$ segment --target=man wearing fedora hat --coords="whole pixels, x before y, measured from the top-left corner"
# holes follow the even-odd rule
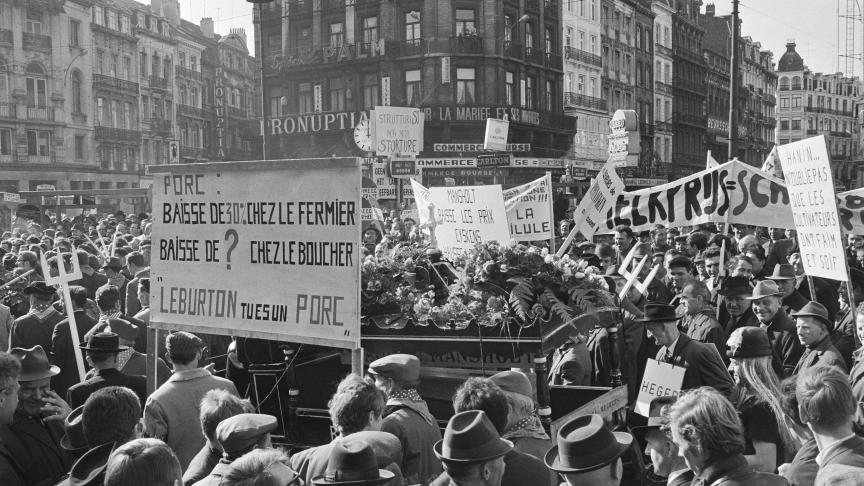
[[[782,298],[781,293],[775,281],[771,280],[765,280],[757,283],[749,300],[751,301],[754,313],[759,321],[759,326],[766,329],[774,352],[775,369],[782,368],[787,376],[792,374],[804,350],[798,338],[795,323],[782,307]]]
[[[139,335],[139,326],[124,319],[116,318],[108,318],[106,332],[113,332],[118,335],[120,345],[128,348],[118,354],[118,368],[122,373],[132,376],[147,376],[147,359],[146,355],[136,351],[133,347]],[[160,386],[170,377],[171,371],[160,357],[156,357],[157,375],[156,387]],[[95,370],[90,370],[87,374],[87,378],[91,378],[95,374]]]
[[[50,364],[46,353],[39,345],[29,349],[14,348],[9,352],[21,362],[21,371],[18,377],[18,401],[12,421],[8,426],[0,429],[0,442],[5,443],[19,465],[28,484],[37,484],[50,481],[57,482],[65,475],[72,463],[70,455],[59,445],[64,434],[63,422],[71,411],[68,405],[50,389],[51,378],[59,372],[58,368]]]
[[[791,264],[779,264],[774,267],[772,274],[765,278],[776,283],[782,297],[784,310],[788,313],[794,312],[799,310],[805,306],[810,299],[801,294],[796,288],[796,277],[794,269]]]
[[[649,415],[647,425],[632,428],[632,433],[640,445],[644,445],[644,452],[651,460],[652,464],[646,469],[644,480],[646,485],[653,486],[689,485],[694,476],[679,453],[679,449],[665,428],[669,424],[668,411],[676,399],[675,395],[652,398],[649,407]]]
[[[678,317],[673,306],[665,304],[646,304],[643,316],[634,320],[644,323],[649,337],[653,338],[656,344],[662,347],[655,356],[658,361],[668,363],[686,368],[682,384],[682,391],[703,386],[710,386],[727,396],[731,395],[734,385],[718,352],[712,349],[708,345],[692,339],[686,334],[680,332],[678,325]]]
[[[39,345],[49,354],[52,349],[52,337],[54,326],[65,318],[51,305],[55,299],[55,289],[47,285],[42,281],[38,281],[24,288],[24,294],[28,296],[30,301],[30,311],[25,315],[20,317],[14,321],[10,335],[9,343],[10,347],[30,348]]]
[[[613,432],[609,430],[599,415],[592,414],[575,417],[564,425],[558,432],[556,439],[557,444],[546,453],[545,462],[548,468],[563,475],[568,485],[577,486],[616,486],[620,484],[623,476],[622,456],[632,444],[634,436],[625,432]]]
[[[221,486],[302,486],[302,480],[297,472],[290,468],[288,455],[284,451],[276,449],[257,449],[250,452],[233,462],[230,468],[223,477]]]
[[[394,473],[388,470],[378,468],[375,453],[372,447],[364,441],[354,438],[348,438],[334,444],[330,451],[329,461],[323,475],[313,478],[311,484],[315,486],[370,486],[383,484],[396,478]]]
[[[828,317],[827,310],[820,304],[816,302],[809,302],[800,310],[791,314],[796,320],[797,335],[805,350],[795,368],[792,374],[797,374],[806,369],[816,366],[835,366],[846,372],[847,370],[844,359],[831,340],[832,321]]]
[[[501,486],[505,469],[504,458],[513,448],[512,443],[500,437],[495,427],[484,412],[480,410],[470,410],[454,414],[449,421],[442,440],[435,444],[434,451],[441,461],[449,480],[449,486]]]
[[[146,377],[138,375],[127,375],[118,370],[118,356],[120,352],[127,350],[128,346],[120,346],[119,337],[116,333],[103,332],[90,335],[86,343],[81,343],[80,348],[86,352],[86,358],[95,370],[92,377],[69,388],[67,395],[69,403],[74,407],[81,406],[94,391],[109,386],[123,386],[131,389],[140,399],[142,406],[147,397],[146,388]]]
[[[758,321],[753,311],[748,299],[752,294],[752,287],[749,280],[745,277],[730,276],[723,279],[720,285],[718,293],[722,298],[720,299],[722,307],[720,320],[724,335],[728,336],[736,329],[740,327],[751,326],[758,326]]]

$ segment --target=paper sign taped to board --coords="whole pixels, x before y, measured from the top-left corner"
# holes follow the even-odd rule
[[[677,397],[680,394],[686,368],[648,358],[645,370],[639,390],[635,412],[648,418],[651,401],[655,398],[667,396],[673,396]]]
[[[607,215],[613,207],[616,198],[624,191],[625,185],[616,172],[612,162],[607,162],[593,181],[586,196],[581,201],[573,213],[574,225],[573,231],[581,232],[584,237],[589,240],[601,229]]]
[[[360,344],[359,293],[361,207],[361,165],[358,158],[203,164],[199,170],[191,166],[153,167],[153,242],[151,303],[153,327],[245,336],[354,349]]]
[[[804,270],[808,276],[819,277],[843,281],[848,280],[846,265],[846,252],[841,230],[834,187],[834,181],[824,135],[778,146],[778,153],[788,193]]]
[[[550,199],[551,195],[551,176],[547,175],[528,183],[503,191],[511,238],[520,241],[532,241],[549,239],[553,225],[552,220]]]

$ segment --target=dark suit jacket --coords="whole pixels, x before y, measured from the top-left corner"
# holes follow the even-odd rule
[[[27,486],[22,467],[18,463],[6,445],[0,440],[0,478],[3,478],[3,484],[6,486]]]
[[[552,363],[549,371],[548,382],[551,385],[590,386],[592,370],[591,357],[585,344],[576,345],[571,343],[557,349],[553,352]]]
[[[106,276],[97,272],[90,275],[84,274],[81,279],[70,283],[70,285],[78,285],[83,287],[86,289],[88,298],[95,301],[95,296],[97,289],[108,282],[108,280]]]
[[[864,438],[856,436],[843,442],[836,447],[832,448],[824,458],[820,468],[824,468],[829,465],[843,465],[864,468]]]
[[[149,375],[146,366],[146,355],[135,351],[126,362],[120,370],[124,375],[134,376],[138,375],[147,377]],[[162,385],[170,377],[172,372],[161,358],[157,358],[157,381],[156,388]],[[91,369],[86,376],[87,380],[95,375],[95,370]]]
[[[817,366],[835,366],[846,372],[846,366],[842,356],[833,344],[830,336],[828,336],[812,348],[807,348],[800,359],[794,370],[793,374],[797,375],[807,369]]]
[[[13,347],[30,348],[36,345],[42,346],[46,353],[50,354],[52,350],[52,336],[55,325],[59,322],[64,319],[63,315],[55,311],[47,316],[44,321],[32,314],[28,314],[20,317],[14,321],[10,335],[10,349]]]
[[[711,386],[727,397],[731,396],[734,385],[720,356],[706,344],[693,340],[688,335],[681,333],[672,354],[672,360],[667,360],[662,349],[657,353],[656,360],[663,362],[667,362],[677,366],[682,366],[686,368],[682,384],[682,391],[703,386]]]
[[[7,427],[0,428],[0,441],[5,445],[22,472],[27,485],[54,485],[68,472],[72,465],[72,460],[68,453],[60,447],[60,441],[64,433],[62,423],[58,421],[44,422],[39,418],[26,416],[16,412],[12,423]],[[0,484],[5,484],[5,477],[1,477]]]
[[[128,315],[121,315],[119,318],[130,322],[138,327],[138,334],[134,346],[135,351],[145,354],[147,353],[147,325],[140,320]],[[108,326],[107,321],[100,319],[86,334],[85,340],[89,338],[92,334],[103,332]]]
[[[774,354],[775,366],[778,370],[781,366],[788,377],[791,375],[801,356],[803,354],[804,348],[797,336],[797,330],[794,322],[782,308],[780,308],[767,326],[768,335],[771,342]]]
[[[828,312],[829,319],[833,321],[836,317],[840,310],[839,301],[839,296],[837,292],[838,284],[837,282],[819,277],[813,277],[815,287],[816,301],[822,304]],[[810,300],[811,298],[808,279],[804,278],[798,285],[798,292],[805,298]]]
[[[793,240],[789,239],[782,239],[775,242],[769,241],[763,245],[766,257],[766,262],[764,266],[766,274],[772,274],[774,267],[778,264],[788,264],[788,253],[795,245]]]
[[[125,314],[135,316],[142,308],[137,296],[139,284],[141,278],[149,278],[150,274],[149,268],[139,271],[128,283],[125,289]]]
[[[73,409],[83,404],[92,393],[102,388],[110,386],[123,386],[132,390],[139,398],[143,410],[147,397],[146,386],[146,378],[140,375],[132,376],[124,374],[116,369],[105,369],[101,370],[97,370],[93,377],[69,388],[67,395],[67,401]]]
[[[55,325],[52,337],[51,363],[60,368],[60,374],[54,376],[51,380],[52,389],[61,397],[65,397],[69,388],[81,381],[78,375],[75,353],[81,353],[84,360],[85,372],[90,368],[85,359],[82,350],[74,348],[67,318]],[[94,322],[83,309],[74,312],[76,323],[77,332],[80,344],[85,342],[85,335],[93,326]]]
[[[855,422],[860,428],[864,428],[864,352],[860,349],[854,353],[854,363],[849,375],[849,379],[856,402],[856,411]]]

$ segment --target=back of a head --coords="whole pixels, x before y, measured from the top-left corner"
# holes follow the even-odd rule
[[[798,375],[796,386],[796,395],[802,421],[818,428],[831,428],[850,424],[856,410],[856,403],[851,386],[846,375],[837,368],[830,366],[817,366],[806,369]]]
[[[101,311],[106,312],[118,308],[120,299],[119,290],[116,286],[108,284],[110,285],[104,285],[98,288],[96,292],[95,299],[97,305]]]
[[[458,413],[473,410],[479,410],[484,411],[500,435],[504,434],[507,426],[509,410],[509,405],[505,395],[498,385],[488,378],[472,377],[466,380],[455,393],[453,400],[454,411]]]
[[[145,260],[143,254],[136,251],[134,251],[126,255],[126,260],[128,265],[133,265],[139,267],[145,267]]]
[[[229,471],[223,476],[220,486],[287,486],[292,476],[296,478],[297,474],[288,467],[289,458],[284,452],[274,449],[256,449],[233,461]]]
[[[700,251],[707,249],[709,238],[705,233],[701,232],[695,232],[690,234],[687,238],[687,242],[689,246],[695,248]]]
[[[380,417],[383,413],[386,402],[386,398],[383,392],[376,387],[374,383],[366,380],[355,374],[351,374],[341,381],[328,404],[331,420],[335,428],[343,435],[361,431],[369,425],[369,413],[373,412]]]
[[[81,286],[75,285],[70,285],[69,290],[71,299],[74,305],[78,307],[83,308],[87,305],[87,292],[85,288]]]
[[[243,413],[252,413],[254,408],[249,401],[240,398],[226,390],[222,389],[215,389],[207,392],[202,399],[200,406],[200,412],[199,417],[203,433],[210,443],[218,446],[218,442],[215,438],[215,431],[219,423],[228,418]]]
[[[175,486],[179,480],[181,484],[183,473],[178,459],[170,447],[159,439],[146,438],[133,440],[117,448],[111,455],[107,463],[104,486]]]
[[[126,387],[110,386],[95,391],[86,400],[82,414],[82,418],[85,438],[88,444],[92,447],[109,442],[115,442],[122,444],[133,439],[135,435],[135,430],[142,413],[140,402],[136,394]]]

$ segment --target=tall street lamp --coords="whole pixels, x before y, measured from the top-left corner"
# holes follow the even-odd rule
[[[267,160],[266,122],[265,113],[266,100],[265,91],[264,67],[263,42],[263,33],[262,29],[263,11],[263,4],[267,3],[271,3],[275,0],[246,0],[248,3],[257,4],[258,17],[257,24],[257,30],[258,46],[256,49],[256,54],[259,60],[259,68],[261,99],[261,113],[262,121],[261,125],[262,147],[262,159]]]

